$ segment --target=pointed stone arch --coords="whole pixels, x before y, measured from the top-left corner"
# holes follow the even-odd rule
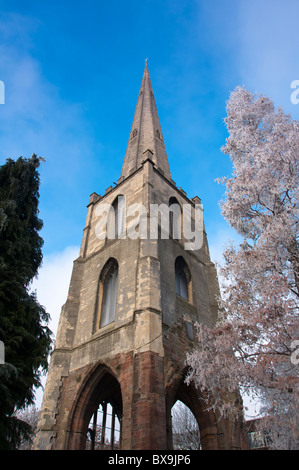
[[[203,450],[210,449],[219,449],[218,435],[219,431],[215,415],[206,402],[204,395],[192,382],[189,386],[185,382],[187,371],[186,367],[179,376],[173,381],[172,385],[168,391],[166,398],[167,404],[167,410],[168,448],[172,449],[173,446],[172,441],[171,409],[178,400],[185,404],[192,412],[197,422],[201,438],[201,446]]]
[[[166,393],[166,412],[168,449],[173,449],[172,436],[171,409],[178,399],[187,406],[193,414],[197,422],[200,434],[201,450],[208,450],[243,449],[248,449],[247,437],[245,428],[242,422],[237,419],[234,421],[227,419],[222,419],[213,411],[207,398],[206,393],[195,386],[193,382],[187,385],[185,379],[187,374],[188,368],[184,368],[182,372],[176,375]]]
[[[122,415],[122,395],[120,385],[113,371],[106,365],[102,363],[95,366],[90,370],[78,392],[73,405],[70,416],[69,432],[67,448],[71,450],[85,450],[88,427],[91,418],[93,414],[97,409],[100,403],[104,402],[112,405],[115,410],[117,416],[121,423]]]

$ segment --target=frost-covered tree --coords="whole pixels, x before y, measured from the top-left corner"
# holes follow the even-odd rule
[[[180,401],[177,401],[172,410],[172,423],[173,445],[174,450],[197,450],[201,449],[199,428],[196,420],[193,414],[189,408]]]
[[[32,434],[26,438],[26,437],[22,435],[18,446],[18,450],[31,450],[32,446],[33,437],[37,427],[39,416],[39,412],[38,408],[34,405],[33,405],[21,410],[17,410],[14,415],[17,419],[29,425],[31,429]]]
[[[238,87],[232,92],[227,105],[227,116],[225,120],[229,136],[222,150],[230,156],[233,166],[233,176],[219,180],[226,185],[226,197],[222,204],[222,214],[243,239],[239,247],[229,246],[224,253],[224,262],[219,274],[223,280],[220,318],[215,328],[210,330],[198,324],[199,349],[187,357],[190,368],[189,380],[193,379],[197,385],[207,390],[213,406],[224,416],[234,417],[239,411],[238,404],[226,399],[237,388],[265,397],[267,406],[266,417],[263,423],[270,431],[274,429],[273,448],[299,448],[298,425],[298,355],[294,349],[299,343],[298,307],[299,303],[298,201],[299,183],[299,122],[295,121],[280,108],[276,110],[270,98],[255,95],[243,88]]]

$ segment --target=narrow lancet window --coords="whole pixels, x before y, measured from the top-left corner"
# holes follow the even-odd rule
[[[118,266],[116,260],[110,260],[108,266],[104,267],[101,277],[100,282],[99,296],[100,314],[100,322],[99,326],[101,328],[115,321],[116,308],[117,304],[117,298],[118,276]]]
[[[124,235],[125,231],[125,206],[126,204],[124,195],[117,196],[112,205],[109,212],[107,226],[107,238],[110,239],[120,238]]]
[[[169,224],[170,236],[174,239],[180,239],[181,237],[182,214],[180,205],[175,197],[171,197],[169,200]]]
[[[181,256],[176,259],[175,266],[175,273],[176,291],[177,295],[190,302],[191,300],[191,279],[190,272],[187,265]]]

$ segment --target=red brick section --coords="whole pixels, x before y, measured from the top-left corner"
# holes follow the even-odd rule
[[[167,449],[166,428],[166,417],[165,404],[163,358],[152,352],[145,352],[135,356],[134,361],[134,387],[132,399],[132,449],[162,450]]]
[[[83,368],[72,372],[69,376],[64,378],[59,401],[59,412],[56,418],[56,424],[57,437],[54,449],[84,449],[87,429],[90,416],[96,407],[97,389],[101,381],[106,379],[101,370],[110,371],[120,384],[123,414],[122,421],[122,450],[157,450],[167,449],[164,383],[163,364],[163,359],[153,352],[146,352],[136,355],[132,353],[115,357],[105,365],[100,363],[96,366]]]
[[[204,449],[247,448],[241,437],[242,429],[239,423],[219,423],[212,412],[205,409],[200,392],[193,387],[184,385],[183,376],[183,364],[161,357],[157,354],[149,351],[135,355],[133,352],[116,356],[105,364],[101,362],[75,370],[63,379],[59,401],[59,411],[56,417],[56,429],[57,435],[54,449],[85,449],[86,433],[91,415],[95,410],[101,397],[108,398],[111,392],[122,407],[122,434],[121,449],[126,450],[166,450],[172,448],[171,427],[170,415],[172,406],[176,399],[181,399],[189,406],[198,421]],[[180,350],[180,342],[184,343],[182,332],[178,329],[172,337],[166,348],[175,358],[174,345]]]

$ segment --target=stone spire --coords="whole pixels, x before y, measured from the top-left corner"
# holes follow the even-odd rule
[[[133,169],[140,167],[143,161],[150,157],[158,168],[163,171],[165,176],[169,179],[171,179],[170,171],[165,147],[160,123],[148,69],[146,60],[144,72],[133,121],[122,170],[121,177],[127,177]]]

